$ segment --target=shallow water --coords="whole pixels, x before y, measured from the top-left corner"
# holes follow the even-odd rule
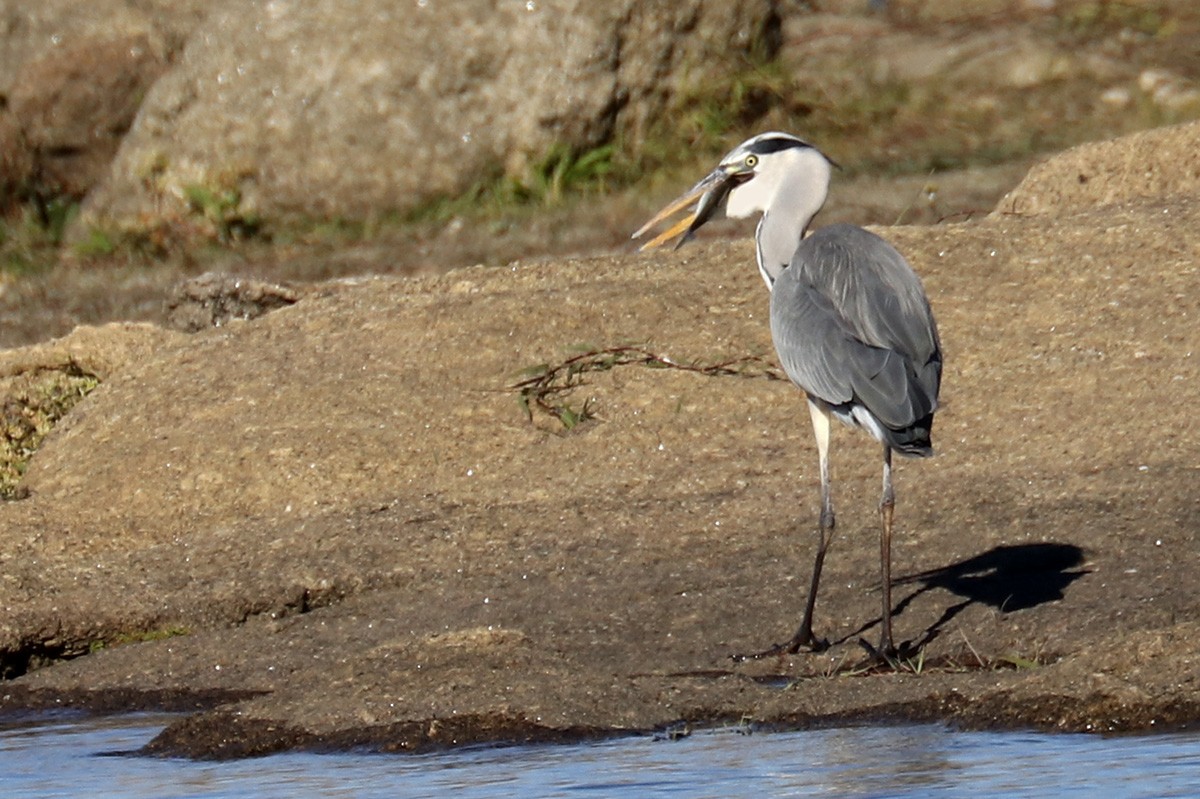
[[[1200,797],[1200,733],[1112,738],[1064,734],[955,732],[939,726],[854,727],[787,733],[742,735],[731,730],[698,733],[682,740],[620,739],[599,743],[475,749],[425,755],[328,754],[285,754],[244,761],[217,763],[110,755],[134,750],[146,743],[169,718],[140,715],[100,719],[60,716],[0,724],[0,796],[39,799],[46,797],[265,797],[426,797],[455,795],[456,799],[495,797],[724,797],[746,795],[802,797],[926,797],[976,795],[1015,797]]]

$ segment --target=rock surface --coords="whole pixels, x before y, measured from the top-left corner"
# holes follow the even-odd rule
[[[933,460],[898,465],[896,632],[925,652],[896,673],[859,674],[857,639],[877,634],[876,447],[861,435],[838,430],[833,459],[841,532],[828,559],[817,624],[834,644],[829,653],[734,663],[728,655],[758,650],[790,634],[804,599],[815,510],[816,463],[801,395],[755,360],[726,375],[634,364],[582,372],[583,384],[554,398],[591,417],[571,427],[536,409],[528,419],[511,387],[525,368],[634,342],[685,366],[771,356],[765,297],[748,242],[700,244],[666,255],[597,257],[461,270],[431,279],[343,282],[258,318],[186,336],[146,330],[131,357],[68,415],[34,458],[25,479],[30,498],[0,505],[0,649],[8,675],[0,708],[53,705],[209,707],[166,730],[151,749],[213,758],[326,745],[406,750],[473,741],[556,739],[745,718],[770,726],[888,717],[1100,731],[1176,727],[1200,720],[1200,679],[1194,648],[1200,589],[1192,575],[1200,523],[1194,496],[1200,435],[1190,416],[1200,383],[1196,336],[1200,199],[1193,193],[1110,195],[1111,182],[1096,180],[1070,190],[1098,192],[1046,213],[1001,213],[971,224],[884,230],[922,274],[940,322],[948,363]],[[1160,131],[1160,152],[1195,150],[1200,126]],[[1087,150],[1065,153],[1040,172],[1073,175]],[[1114,157],[1142,153],[1138,138],[1109,144]]]
[[[145,213],[186,213],[189,188],[235,192],[239,208],[275,219],[289,215],[362,218],[412,209],[434,198],[462,193],[502,168],[514,177],[533,182],[532,167],[558,148],[581,153],[621,136],[634,145],[678,91],[737,65],[755,48],[767,48],[777,24],[774,0],[586,3],[575,0],[516,2],[395,3],[382,0],[359,2],[351,15],[335,0],[297,4],[258,1],[215,8],[189,41],[177,66],[154,86],[104,185],[89,199],[82,224],[119,223]]]

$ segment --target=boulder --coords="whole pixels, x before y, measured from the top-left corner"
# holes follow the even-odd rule
[[[413,209],[436,198],[457,194],[505,172],[528,182],[550,155],[581,154],[617,139],[635,146],[679,93],[701,81],[744,68],[747,54],[774,52],[778,22],[775,0],[585,3],[580,0],[421,2],[400,5],[384,0],[363,0],[348,14],[343,2],[323,0],[302,4],[246,2],[214,10],[189,41],[177,66],[153,87],[104,184],[88,198],[81,225],[138,223],[145,215],[194,213],[197,196],[226,198],[227,212],[272,219],[283,217],[366,217]]]
[[[82,198],[106,171],[147,90],[168,65],[190,27],[200,18],[206,3],[136,3],[125,0],[100,0],[83,4],[62,0],[36,3],[0,2],[0,33],[4,43],[0,55],[0,205],[34,196],[44,199],[56,197]]]
[[[219,327],[235,320],[250,320],[276,309],[293,304],[300,298],[300,292],[293,287],[250,278],[239,277],[219,272],[209,272],[179,284],[166,302],[167,327],[190,333],[213,327]]]
[[[1179,199],[1168,214],[1139,203],[1062,217],[1045,215],[882,231],[914,263],[931,295],[948,355],[936,459],[897,464],[901,490],[895,546],[898,632],[925,647],[902,674],[866,676],[857,639],[875,636],[878,616],[878,448],[867,436],[839,430],[835,450],[840,530],[817,611],[831,651],[735,664],[730,654],[759,651],[793,630],[806,593],[819,471],[801,393],[747,357],[771,352],[765,293],[747,239],[664,252],[459,270],[433,279],[366,279],[257,317],[188,335],[135,336],[138,355],[70,410],[29,463],[19,501],[0,503],[0,608],[0,711],[104,702],[118,708],[225,704],[172,725],[154,750],[220,758],[296,747],[392,749],[626,732],[745,718],[770,725],[880,718],[1085,730],[1161,729],[1200,718],[1193,654],[1200,586],[1192,577],[1197,541],[1195,482],[1200,430],[1190,419],[1196,384],[1194,264],[1200,203]],[[588,417],[571,427],[514,390],[518,380],[555,369],[564,379],[548,399]],[[618,365],[607,349],[639,342],[664,360]]]
[[[1032,168],[1022,182],[1002,199],[994,213],[1023,215],[1073,212],[1133,200],[1197,194],[1200,190],[1200,122],[1149,130],[1118,139],[1087,143],[1053,156]]]

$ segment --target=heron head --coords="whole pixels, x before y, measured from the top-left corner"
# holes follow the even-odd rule
[[[816,208],[823,204],[827,191],[832,162],[812,145],[792,135],[780,132],[768,132],[752,137],[729,152],[712,172],[660,211],[632,236],[638,238],[659,223],[687,208],[685,215],[653,239],[642,245],[641,250],[651,250],[678,238],[676,247],[681,246],[722,208],[729,217],[742,218],[769,210],[783,192],[794,190],[816,195]]]

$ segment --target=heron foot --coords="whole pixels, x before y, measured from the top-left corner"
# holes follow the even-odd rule
[[[907,662],[919,653],[919,648],[912,647],[907,644],[903,644],[898,648],[890,644],[882,644],[877,648],[862,638],[858,638],[858,644],[866,651],[870,663],[874,665],[885,666],[895,671],[913,671],[911,664]]]
[[[788,653],[795,654],[803,649],[811,653],[815,653],[822,652],[830,648],[830,642],[824,638],[817,638],[810,630],[803,634],[798,633],[788,642],[784,645]]]

